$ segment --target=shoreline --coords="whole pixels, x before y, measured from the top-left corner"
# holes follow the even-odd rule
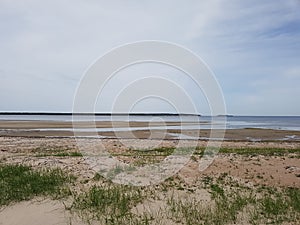
[[[9,124],[0,122],[0,137],[6,137],[49,138],[53,137],[70,138],[75,137],[97,138],[97,136],[103,139],[147,139],[180,140],[222,140],[223,130],[213,129],[214,138],[211,138],[211,134],[212,130],[208,129],[203,129],[199,130],[195,129],[180,129],[168,128],[168,126],[179,126],[177,122],[172,122],[168,123],[167,129],[163,129],[159,128],[160,124],[151,124],[152,128],[146,127],[150,124],[143,122],[136,122],[128,123],[120,122],[116,123],[117,127],[113,127],[110,122],[105,122],[97,123],[97,132],[87,127],[86,124],[82,124],[81,128],[73,131],[69,124],[61,123],[32,123],[28,122],[19,124],[17,121]],[[229,129],[225,130],[225,136],[223,141],[249,141],[253,142],[270,141],[281,142],[279,141],[296,142],[300,142],[300,131],[253,128],[245,128],[241,129]],[[111,131],[111,129],[115,129],[115,131]]]

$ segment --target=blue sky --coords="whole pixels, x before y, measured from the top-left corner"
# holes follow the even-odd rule
[[[300,106],[299,102],[300,90],[300,0],[254,0],[170,1],[114,1],[78,0],[72,1],[62,0],[44,1],[30,0],[22,1],[0,0],[0,89],[0,111],[71,111],[75,92],[81,78],[88,67],[95,59],[117,46],[131,42],[143,40],[160,40],[177,43],[191,50],[201,57],[210,67],[221,85],[229,114],[246,115],[300,115]],[[176,78],[190,93],[197,105],[200,114],[209,114],[208,109],[201,96],[185,78]],[[165,111],[169,108],[157,101],[145,102],[137,109],[148,111]],[[108,111],[109,99],[114,93],[107,88],[105,100],[98,102],[98,111]],[[120,88],[131,80],[127,79],[114,80],[110,87]]]

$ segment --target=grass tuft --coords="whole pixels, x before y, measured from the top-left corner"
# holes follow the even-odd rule
[[[60,169],[49,170],[45,169],[40,171],[36,171],[31,168],[27,166],[17,165],[5,165],[0,167],[0,206],[7,205],[13,202],[17,202],[25,200],[29,200],[37,196],[43,196],[50,195],[54,197],[61,197],[67,193],[64,185],[72,179],[64,174]]]
[[[295,211],[300,212],[300,189],[298,188],[288,188],[286,191],[287,194],[290,200],[290,204]]]
[[[73,204],[73,208],[80,211],[85,219],[90,220],[96,220],[100,221],[104,224],[125,224],[133,219],[133,215],[131,212],[131,208],[144,199],[141,193],[140,189],[132,187],[127,186],[115,185],[110,185],[106,186],[104,185],[102,186],[94,186],[88,191],[78,196],[75,200]]]

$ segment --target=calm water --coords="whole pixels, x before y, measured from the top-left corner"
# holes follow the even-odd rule
[[[226,125],[227,129],[254,128],[276,129],[287,130],[296,130],[300,131],[300,116],[236,116],[232,117],[227,117]],[[171,115],[155,116],[151,115],[127,116],[116,116],[96,116],[96,121],[148,121],[146,122],[153,121],[178,122],[181,121],[188,122],[192,122],[199,121],[205,123],[200,125],[191,125],[185,126],[185,128],[194,129],[207,129],[211,128],[212,117],[206,116],[196,117],[198,116],[175,116]],[[22,120],[45,121],[72,121],[72,116],[64,115],[0,115],[0,120]],[[214,120],[215,128],[218,128],[218,124],[225,118],[219,118],[215,117]],[[83,120],[89,120],[92,118],[88,116],[81,116],[76,119]],[[171,128],[176,128],[176,126],[172,126]],[[145,129],[144,127],[139,129]]]

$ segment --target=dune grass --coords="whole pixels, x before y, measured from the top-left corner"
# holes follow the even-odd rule
[[[257,224],[296,224],[300,219],[300,189],[295,187],[291,188],[278,188],[259,186],[251,188],[235,181],[227,173],[217,177],[204,177],[194,187],[190,187],[177,178],[172,177],[159,185],[147,188],[118,185],[105,180],[101,175],[97,174],[88,181],[88,185],[79,191],[75,187],[68,188],[75,179],[58,169],[47,169],[37,170],[27,166],[17,165],[0,165],[0,207],[13,203],[42,196],[47,197],[58,198],[69,196],[72,200],[69,210],[76,212],[87,222],[111,225],[116,224],[130,224],[134,225],[149,224],[164,224],[164,222],[159,223],[160,218],[179,224],[212,224],[216,225],[223,224],[238,224],[242,223]],[[288,150],[277,148],[221,148],[220,152],[224,154],[238,154],[248,156],[256,155],[277,156],[288,154],[299,156],[300,149],[292,149]],[[157,148],[157,149],[141,151],[137,150],[128,151],[126,156],[137,158],[136,164],[142,165],[154,162],[173,153],[174,148]],[[133,209],[139,204],[143,204],[148,201],[153,201],[158,199],[166,204],[155,214],[145,211],[140,214],[135,213]],[[198,199],[194,192],[198,189],[206,189],[209,193],[211,200],[207,202]],[[52,152],[50,157],[81,157],[80,153],[66,152]],[[187,192],[189,197],[178,198],[166,194],[168,192]],[[194,155],[202,156],[204,148],[196,148]],[[112,176],[120,173],[125,168],[115,167]]]
[[[177,152],[184,154],[188,154],[193,152],[194,155],[198,155],[202,156],[204,154],[204,150],[208,151],[207,152],[211,151],[218,150],[218,153],[231,154],[231,153],[248,156],[251,155],[277,156],[282,156],[288,154],[293,154],[300,155],[300,148],[289,149],[281,148],[256,148],[252,147],[238,148],[233,148],[223,147],[219,149],[215,149],[211,146],[208,150],[204,147],[198,147],[194,149],[188,148],[183,148],[177,149]],[[160,147],[162,148],[148,149],[141,149],[129,150],[125,153],[111,154],[114,156],[126,156],[147,157],[153,157],[168,156],[174,153],[174,152],[176,148],[172,147]]]
[[[62,152],[64,151],[60,152],[40,153],[33,156],[38,157],[46,157],[50,156],[57,157],[83,157],[83,154],[80,152]]]
[[[291,224],[297,224],[300,219],[300,188],[282,188],[266,187],[262,186],[258,188],[250,188],[242,186],[235,182],[223,178],[216,180],[206,178],[204,182],[211,195],[212,201],[208,204],[195,198],[187,199],[177,199],[172,196],[167,201],[169,208],[169,217],[173,220],[182,224],[192,225],[193,224],[211,224],[215,225],[228,224],[235,224],[246,223],[255,225],[256,224],[280,224],[284,223]]]
[[[300,155],[300,150],[299,148],[293,149],[274,148],[221,148],[219,152],[222,153],[233,153],[243,155],[255,155],[274,156],[282,156],[284,155],[293,153],[294,154]]]
[[[141,202],[144,198],[140,188],[133,187],[114,184],[111,185],[93,186],[88,191],[81,194],[76,197],[73,204],[72,208],[81,214],[85,220],[89,221],[91,220],[98,221],[102,224],[132,224],[134,220],[137,225],[141,219],[132,214],[131,210],[137,203]]]
[[[21,165],[0,165],[0,206],[7,205],[13,202],[17,202],[25,200],[29,200],[35,197],[40,196],[50,196],[58,198],[63,196],[68,193],[68,191],[65,185],[67,183],[73,178],[65,175],[61,170],[57,169],[53,169],[51,170],[47,169],[39,170],[40,171],[34,170],[30,167]]]
[[[147,199],[152,201],[164,192],[173,191],[178,191],[177,186],[181,184],[174,183],[174,178],[170,178],[160,185],[148,188],[127,186],[115,184],[105,181],[104,178],[97,174],[92,180],[94,185],[79,192],[71,191],[67,188],[69,183],[73,182],[74,177],[68,176],[58,169],[53,169],[33,170],[31,167],[19,165],[0,165],[0,206],[8,205],[12,203],[30,199],[41,196],[59,198],[67,196],[71,197],[73,202],[69,210],[78,213],[87,223],[96,221],[102,224],[112,225],[117,224],[131,224],[135,225],[148,224],[155,224],[159,222],[156,218],[163,218],[178,224],[212,224],[216,225],[227,224],[238,224],[241,222],[246,222],[250,224],[280,224],[284,223],[295,224],[300,220],[300,188],[277,188],[260,186],[253,188],[246,187],[234,180],[227,174],[223,174],[219,177],[204,177],[199,188],[204,188],[210,193],[211,199],[208,203],[200,200],[186,187],[179,190],[188,193],[190,197],[178,198],[168,195],[162,200],[166,202],[166,207],[159,210],[157,215],[146,211],[139,214],[134,213],[133,208],[138,204],[144,204]]]

